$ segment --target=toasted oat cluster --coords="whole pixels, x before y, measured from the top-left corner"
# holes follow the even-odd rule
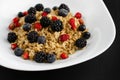
[[[86,28],[86,27],[82,18],[82,14],[79,12],[78,12],[74,15],[70,12],[70,8],[65,4],[64,3],[59,6],[60,7],[55,6],[51,9],[52,8],[44,8],[43,4],[36,4],[35,7],[30,7],[27,11],[23,12],[19,12],[17,16],[14,18],[9,26],[10,33],[9,31],[7,39],[11,44],[11,48],[14,50],[14,54],[17,56],[21,57],[26,60],[27,59],[33,60],[39,63],[52,63],[56,60],[61,59],[66,59],[70,56],[69,55],[74,53],[75,51],[83,49],[87,44],[87,39],[91,38],[90,37],[90,34]]]

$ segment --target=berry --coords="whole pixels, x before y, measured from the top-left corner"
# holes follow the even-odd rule
[[[59,11],[61,9],[66,9],[69,13],[70,11],[70,10],[68,6],[66,4],[62,3],[59,7]]]
[[[25,11],[23,12],[24,16],[28,15],[28,13],[29,12]]]
[[[64,34],[59,37],[60,39],[60,41],[65,42],[63,41],[67,41],[70,37],[68,34]]]
[[[56,59],[56,58],[55,54],[47,54],[46,57],[46,62],[49,63],[53,63]]]
[[[66,17],[68,15],[68,11],[65,9],[61,9],[58,11],[58,15],[64,17]]]
[[[84,25],[80,25],[78,29],[80,31],[85,31],[86,30],[86,26]]]
[[[28,11],[29,14],[36,14],[36,9],[34,7],[30,7]]]
[[[31,25],[29,23],[25,23],[23,26],[23,30],[26,31],[32,30],[31,29]]]
[[[16,48],[14,52],[15,55],[18,56],[22,56],[22,55],[24,51],[20,48]]]
[[[54,21],[58,20],[56,16],[52,16],[52,21]]]
[[[58,9],[58,8],[59,7],[55,6],[52,8],[54,11]]]
[[[82,14],[78,12],[75,14],[75,16],[78,20],[79,19],[82,17]]]
[[[51,20],[47,17],[43,16],[45,17],[43,17],[40,19],[40,23],[42,26],[43,27],[47,27],[51,24]]]
[[[45,8],[43,11],[47,13],[50,13],[51,11],[51,9],[49,8]]]
[[[17,44],[15,43],[14,43],[12,44],[11,45],[11,49],[15,50],[13,49],[17,48]]]
[[[19,18],[17,17],[16,17],[13,19],[13,23],[15,23],[19,22]]]
[[[42,16],[47,16],[49,14],[45,12],[44,13],[43,11]]]
[[[79,39],[77,39],[75,43],[76,47],[81,48],[83,48],[87,45],[87,41],[85,39],[81,38]]]
[[[34,59],[36,62],[41,63],[45,61],[45,52],[41,51],[39,52],[37,52],[34,57]]]
[[[32,43],[37,42],[38,36],[39,36],[37,32],[36,31],[32,31],[28,33],[30,34],[27,35],[27,38],[31,44]]]
[[[85,39],[89,39],[91,35],[89,32],[84,32],[82,35],[83,38]]]
[[[14,23],[11,23],[8,28],[10,29],[8,30],[13,30],[15,28]]]
[[[40,23],[35,23],[34,26],[34,28],[38,30],[38,31],[42,29],[42,27]]]
[[[18,15],[19,18],[24,16],[25,15],[21,12],[19,12]]]
[[[32,23],[36,21],[36,16],[32,14],[30,14],[25,17],[25,22],[28,23]]]
[[[43,36],[39,36],[37,41],[39,45],[40,44],[44,44],[46,42],[46,38]]]
[[[14,24],[15,27],[20,27],[22,25],[18,22],[17,22],[15,23]]]
[[[72,18],[69,20],[69,24],[70,24],[72,29],[75,30],[76,29],[75,20],[76,19]]]
[[[22,56],[25,60],[28,59],[29,59],[29,53],[28,52],[24,52]]]
[[[53,21],[51,25],[51,28],[52,30],[57,32],[62,31],[63,27],[63,25],[62,21],[58,20],[54,21]]]
[[[79,18],[79,23],[83,25],[84,25],[84,22],[82,18],[80,20]]]
[[[43,4],[36,4],[35,8],[36,8],[37,11],[43,11],[44,7]]]
[[[67,54],[63,52],[60,56],[62,59],[67,59],[68,58],[68,54]]]
[[[7,40],[11,43],[15,42],[17,38],[17,35],[13,32],[9,32],[8,35]]]

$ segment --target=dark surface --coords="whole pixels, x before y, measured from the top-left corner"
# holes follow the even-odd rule
[[[120,75],[118,73],[120,72],[118,71],[120,67],[119,65],[120,57],[119,52],[120,38],[119,34],[120,30],[119,24],[120,26],[119,16],[120,18],[120,8],[118,0],[104,0],[114,20],[116,25],[117,33],[116,39],[112,46],[105,52],[101,55],[93,59],[88,61],[81,64],[80,64],[70,67],[62,69],[50,71],[38,72],[27,72],[17,71],[9,69],[2,67],[0,67],[0,80],[15,80],[30,79],[37,80],[35,79],[43,80],[47,79],[48,80],[120,80],[120,79],[118,79]]]

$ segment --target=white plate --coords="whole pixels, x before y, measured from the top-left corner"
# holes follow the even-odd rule
[[[108,49],[113,42],[115,38],[116,30],[115,31],[115,26],[111,17],[107,9],[102,0],[0,0],[0,65],[4,66],[8,68],[19,70],[34,71],[50,70],[55,69],[71,66],[76,64],[81,63],[88,60],[93,58],[99,55],[105,51],[107,49]],[[58,6],[58,5],[62,3],[66,3],[70,8],[73,13],[79,11],[83,14],[86,25],[90,32],[91,32],[92,36],[88,41],[88,45],[87,46],[84,50],[78,51],[77,50],[76,54],[69,56],[71,57],[65,60],[56,61],[55,63],[51,64],[40,64],[33,62],[35,61],[24,60],[21,58],[15,56],[10,48],[10,44],[6,41],[8,30],[7,28],[11,20],[19,11],[23,11],[28,9],[31,6],[33,6],[38,3],[42,3],[47,7],[52,7],[56,5]]]

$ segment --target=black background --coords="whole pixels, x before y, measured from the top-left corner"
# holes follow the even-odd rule
[[[120,26],[120,8],[118,0],[104,0],[104,1],[108,8],[114,20],[116,26],[117,34],[115,41],[111,47],[109,49],[99,56],[93,59],[88,61],[81,64],[76,65],[71,67],[55,70],[50,71],[36,72],[29,72],[17,71],[5,68],[1,66],[0,67],[0,80],[14,80],[31,79],[36,80],[40,79],[47,80],[69,80],[67,79],[72,80],[120,80],[120,79],[118,79],[120,75],[119,74],[120,70],[119,72],[120,65],[119,67],[120,61],[119,48],[120,42],[120,38],[119,34],[120,30],[119,24]]]

